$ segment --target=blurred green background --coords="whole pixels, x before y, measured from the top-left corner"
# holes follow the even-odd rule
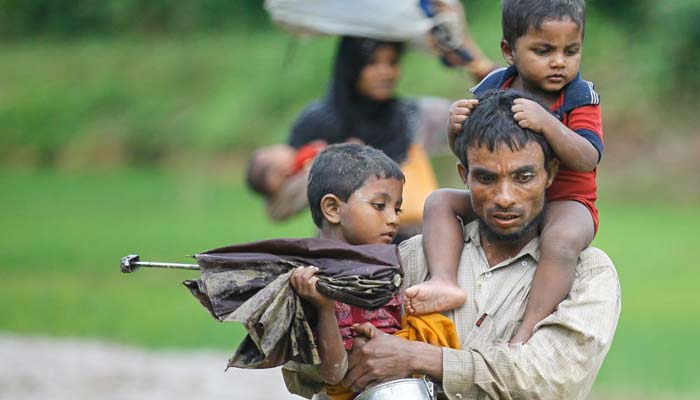
[[[306,103],[323,94],[330,74],[335,38],[294,39],[271,24],[260,1],[188,0],[152,1],[0,0],[0,206],[4,211],[0,224],[0,274],[3,278],[1,332],[99,338],[157,348],[218,348],[227,357],[242,336],[240,326],[216,323],[179,283],[192,273],[147,270],[128,276],[118,273],[118,258],[129,253],[140,253],[144,259],[187,262],[185,255],[226,244],[276,237],[313,235],[313,227],[307,214],[278,225],[267,221],[262,203],[243,186],[243,166],[254,147],[283,141],[293,120]],[[615,340],[596,384],[594,398],[700,396],[700,353],[693,342],[700,334],[700,302],[695,287],[700,278],[691,250],[698,244],[694,228],[700,224],[700,144],[696,116],[700,53],[700,4],[696,0],[589,2],[582,75],[595,82],[603,100],[606,148],[599,171],[601,228],[594,244],[610,254],[618,269],[623,289],[623,310]],[[433,57],[409,51],[403,62],[400,95],[461,98],[474,82],[463,72],[444,69]],[[499,62],[500,16],[498,1],[468,0],[465,8],[472,33],[486,54]],[[451,157],[435,158],[442,185],[459,187]]]

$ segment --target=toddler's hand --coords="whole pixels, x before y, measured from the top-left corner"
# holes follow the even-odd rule
[[[549,111],[545,109],[538,103],[528,99],[520,98],[514,100],[511,110],[514,114],[514,118],[518,123],[520,127],[531,130],[538,133],[544,133],[545,127],[554,121],[558,121]]]
[[[458,135],[461,133],[463,124],[469,116],[473,108],[478,104],[478,100],[474,99],[462,99],[452,104],[449,111],[448,134],[448,142],[453,152],[455,151],[454,146],[455,141]]]
[[[335,301],[332,299],[325,296],[317,291],[316,284],[319,278],[313,275],[318,271],[318,268],[314,266],[310,266],[306,267],[299,267],[293,271],[290,277],[290,283],[292,287],[301,297],[306,299],[313,303],[318,309],[335,309]]]

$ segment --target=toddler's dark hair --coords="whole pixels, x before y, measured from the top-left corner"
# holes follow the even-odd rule
[[[569,18],[580,28],[583,37],[585,25],[585,0],[502,0],[502,23],[503,37],[510,46],[514,48],[516,40],[527,32],[530,27],[540,28],[542,23],[548,20],[563,20]]]
[[[324,219],[320,205],[321,199],[328,194],[335,194],[341,201],[346,202],[355,191],[364,185],[366,181],[372,177],[379,179],[395,179],[405,182],[405,178],[398,164],[387,156],[381,151],[365,145],[355,144],[338,144],[329,146],[317,156],[312,165],[308,179],[307,194],[308,202],[314,223],[320,228]]]
[[[554,153],[543,135],[536,133],[532,130],[520,127],[512,111],[513,101],[518,98],[524,98],[536,101],[532,96],[511,89],[505,90],[488,90],[476,96],[479,101],[478,105],[474,107],[464,124],[462,133],[458,136],[455,142],[455,152],[463,166],[468,169],[467,152],[467,146],[487,147],[489,151],[493,152],[499,144],[504,144],[514,151],[522,149],[528,143],[534,141],[540,145],[544,154],[545,168],[549,170]]]

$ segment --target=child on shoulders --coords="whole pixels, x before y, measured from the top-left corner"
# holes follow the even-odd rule
[[[582,54],[585,18],[585,0],[503,0],[502,5],[502,20],[503,38],[500,44],[503,56],[510,66],[492,72],[471,90],[476,96],[488,90],[511,88],[533,95],[546,106],[524,98],[516,99],[512,109],[515,118],[521,127],[530,129],[544,136],[561,161],[559,172],[547,193],[547,208],[541,234],[541,259],[534,278],[523,320],[510,343],[526,342],[532,334],[536,324],[552,312],[567,295],[573,282],[576,263],[581,251],[591,244],[598,226],[598,213],[596,207],[596,168],[603,150],[602,122],[598,95],[593,90],[593,84],[580,78],[579,68]],[[424,214],[424,247],[432,279],[406,290],[407,311],[419,314],[452,309],[463,304],[467,295],[456,285],[457,269],[463,244],[460,224],[455,215],[467,222],[473,220],[468,191],[440,190],[433,193],[426,202]],[[478,105],[478,99],[466,99],[454,102],[450,111],[448,133],[449,146],[454,150],[454,141],[473,108]]]

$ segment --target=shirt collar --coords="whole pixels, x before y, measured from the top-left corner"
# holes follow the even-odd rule
[[[490,269],[498,268],[511,264],[523,257],[528,256],[535,260],[535,262],[539,262],[540,256],[540,247],[539,236],[536,236],[521,249],[515,257],[498,264]],[[476,247],[481,247],[479,228],[479,219],[471,222],[464,227],[464,242],[467,243],[472,242]]]

